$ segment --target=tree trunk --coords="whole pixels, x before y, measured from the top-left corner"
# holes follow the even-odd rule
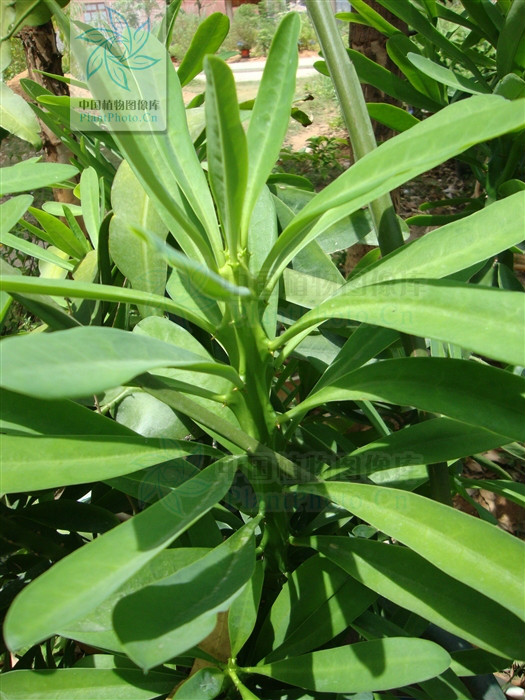
[[[355,23],[350,23],[349,38],[349,46],[398,76],[402,74],[387,54],[386,45],[387,37],[371,27]],[[401,32],[407,33],[407,25],[387,10],[375,0],[368,0],[367,4]],[[399,106],[399,102],[368,84],[363,84],[363,90],[366,102],[385,102]],[[394,133],[383,125],[374,121],[373,123],[376,140],[380,143],[391,137]]]
[[[61,60],[61,55],[57,47],[54,28],[51,20],[45,24],[38,26],[25,26],[18,32],[24,49],[29,78],[36,82],[54,94],[60,96],[69,96],[69,88],[67,84],[35,71],[43,71],[57,75],[63,75]],[[42,141],[47,162],[70,163],[71,152],[65,147],[57,136],[45,125],[41,123]],[[55,189],[54,194],[57,201],[72,203],[77,201],[71,190]]]
[[[349,23],[349,46],[398,76],[402,75],[398,68],[388,55],[386,48],[387,37],[371,27],[355,23]],[[347,275],[372,247],[365,244],[358,243],[351,247],[347,252],[345,261],[344,274]],[[367,0],[367,4],[401,32],[407,33],[408,29],[406,24],[387,10],[375,0]],[[397,101],[371,85],[363,83],[362,87],[366,103],[377,102],[384,102],[401,106]],[[376,140],[379,144],[391,138],[394,134],[392,130],[380,123],[372,120]],[[400,201],[399,189],[397,188],[391,192],[392,201],[395,209],[398,210]]]

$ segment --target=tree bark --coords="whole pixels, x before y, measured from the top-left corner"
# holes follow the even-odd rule
[[[57,47],[54,28],[51,19],[46,23],[39,26],[25,26],[18,32],[24,49],[29,78],[36,82],[54,94],[60,96],[69,96],[69,89],[68,84],[42,74],[36,71],[43,71],[57,75],[63,75],[61,60],[62,56]],[[42,141],[46,162],[70,163],[71,153],[60,140],[46,125],[41,122]],[[61,189],[55,189],[54,194],[57,201],[72,203],[77,201],[71,190]]]
[[[372,27],[355,23],[349,23],[349,46],[398,76],[402,75],[398,68],[388,55],[386,48],[387,37]],[[356,244],[347,251],[345,262],[344,275],[348,275],[359,261],[372,247],[365,244]],[[367,103],[382,102],[401,106],[397,101],[371,85],[362,83],[363,94]],[[367,0],[368,5],[389,22],[403,33],[407,33],[408,29],[407,25],[387,10],[376,0]],[[395,135],[393,131],[379,122],[371,120],[378,145]],[[390,193],[394,207],[398,211],[400,200],[399,189],[397,188]]]
[[[394,62],[389,57],[386,48],[387,37],[371,27],[355,23],[350,23],[349,36],[349,46],[398,76],[402,75]],[[374,10],[403,33],[407,33],[408,29],[406,24],[387,10],[375,0],[368,0],[367,4]],[[364,83],[362,87],[366,102],[385,102],[399,106],[398,102],[372,86]],[[374,131],[379,144],[392,136],[393,132],[383,125],[373,121]]]

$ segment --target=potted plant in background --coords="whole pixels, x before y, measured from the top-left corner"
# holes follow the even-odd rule
[[[251,47],[245,43],[241,41],[240,40],[237,44],[239,51],[241,55],[241,58],[249,58],[250,56],[250,51]]]
[[[240,6],[236,12],[232,23],[231,34],[232,39],[241,54],[241,58],[250,58],[250,51],[257,43],[259,27],[259,14],[257,10],[254,6],[248,4]]]

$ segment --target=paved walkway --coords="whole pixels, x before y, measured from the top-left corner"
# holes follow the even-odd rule
[[[245,82],[256,82],[260,81],[265,65],[265,59],[255,61],[249,60],[244,61],[242,60],[228,64],[232,70],[236,83]],[[313,68],[313,64],[320,59],[316,56],[299,58],[299,64],[297,74],[297,79],[311,77],[319,73]],[[205,76],[203,72],[196,76],[195,80],[205,81]]]

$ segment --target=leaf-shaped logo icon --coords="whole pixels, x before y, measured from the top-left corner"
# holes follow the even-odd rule
[[[86,78],[88,79],[96,73],[103,64],[103,48],[99,46],[100,47],[95,48],[93,52],[89,56],[86,68]]]
[[[92,28],[80,35],[76,38],[86,41],[86,42],[96,44],[100,46],[104,45],[108,41],[106,29]]]
[[[135,56],[129,59],[128,62],[129,67],[133,70],[143,70],[151,67],[160,61],[159,60],[146,55],[138,55],[140,56]]]
[[[105,46],[106,49],[116,60],[121,61],[125,60],[128,55],[128,52],[126,47],[119,37],[115,39],[111,39]]]
[[[148,41],[150,29],[150,22],[148,18],[145,22],[136,29],[133,36],[133,45],[134,49],[133,54],[134,54],[140,51]]]
[[[88,57],[86,68],[86,74],[87,80],[92,76],[104,65],[111,81],[123,89],[129,91],[127,71],[138,70],[145,70],[155,65],[160,60],[141,52],[149,40],[150,32],[150,23],[149,18],[132,33],[127,21],[123,14],[112,8],[105,7],[109,21],[109,26],[88,29],[76,38],[91,44],[95,44],[97,48]]]
[[[120,12],[109,7],[107,8],[110,24],[113,29],[120,37],[124,44],[126,44],[129,50],[131,50],[132,43],[131,32],[130,28],[126,19]]]
[[[125,90],[129,90],[127,77],[125,68],[117,61],[113,60],[110,54],[106,52],[106,69],[112,81],[117,85]]]

